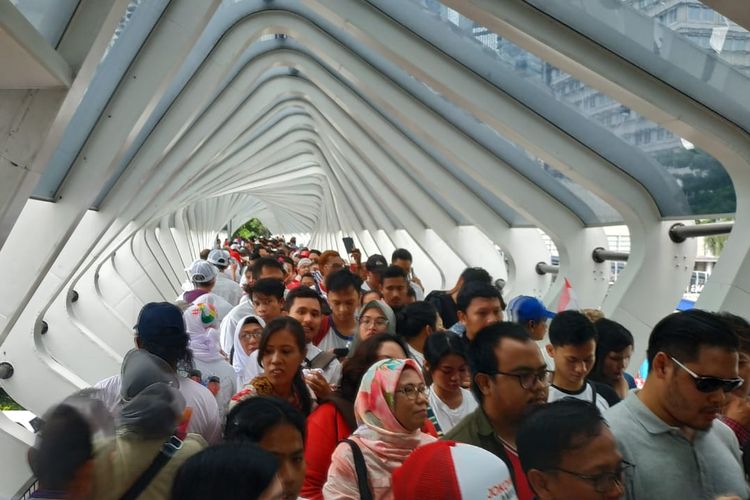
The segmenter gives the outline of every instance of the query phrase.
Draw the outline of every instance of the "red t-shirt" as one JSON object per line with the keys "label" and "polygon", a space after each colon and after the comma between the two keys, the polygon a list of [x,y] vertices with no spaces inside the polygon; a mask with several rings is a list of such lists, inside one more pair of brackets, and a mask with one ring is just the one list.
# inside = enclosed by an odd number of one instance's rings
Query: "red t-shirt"
{"label": "red t-shirt", "polygon": [[519,500],[533,500],[534,494],[523,471],[519,457],[516,451],[504,444],[503,444],[506,454],[511,462],[512,472],[514,476],[516,493]]}

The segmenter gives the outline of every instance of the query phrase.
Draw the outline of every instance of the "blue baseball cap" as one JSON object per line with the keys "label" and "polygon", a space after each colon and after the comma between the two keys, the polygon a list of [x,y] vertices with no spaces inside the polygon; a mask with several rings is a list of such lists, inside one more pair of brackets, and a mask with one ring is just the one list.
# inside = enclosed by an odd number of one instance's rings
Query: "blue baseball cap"
{"label": "blue baseball cap", "polygon": [[512,299],[508,305],[507,310],[509,313],[512,321],[523,324],[529,321],[537,321],[543,318],[546,319],[555,317],[555,313],[547,309],[543,303],[538,299],[534,297],[521,295]]}
{"label": "blue baseball cap", "polygon": [[175,341],[183,340],[187,335],[182,311],[178,307],[173,304],[165,302],[156,303],[152,302],[145,305],[141,310],[135,328],[137,336],[145,340],[155,342],[159,344],[169,344]]}

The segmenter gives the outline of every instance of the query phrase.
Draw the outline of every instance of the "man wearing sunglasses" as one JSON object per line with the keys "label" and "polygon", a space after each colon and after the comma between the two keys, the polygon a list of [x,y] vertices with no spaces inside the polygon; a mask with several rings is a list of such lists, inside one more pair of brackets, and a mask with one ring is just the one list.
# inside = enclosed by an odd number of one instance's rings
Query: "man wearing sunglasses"
{"label": "man wearing sunglasses", "polygon": [[715,498],[721,495],[735,495],[743,499],[750,499],[750,491],[744,477],[737,440],[729,428],[716,419],[727,400],[727,394],[741,385],[743,381],[738,375],[738,338],[716,314],[697,309],[668,315],[657,324],[650,335],[647,355],[650,369],[643,389],[630,393],[623,402],[613,407],[605,415],[625,460],[637,466],[625,485],[628,499],[658,498],[690,499]]}
{"label": "man wearing sunglasses", "polygon": [[467,416],[445,435],[445,439],[471,444],[485,449],[502,459],[511,471],[518,500],[530,500],[533,496],[520,462],[516,448],[516,433],[527,411],[536,406],[546,404],[550,377],[550,373],[539,348],[521,325],[508,322],[492,323],[478,331],[469,345],[469,361],[472,373],[472,390],[480,405],[475,411]]}

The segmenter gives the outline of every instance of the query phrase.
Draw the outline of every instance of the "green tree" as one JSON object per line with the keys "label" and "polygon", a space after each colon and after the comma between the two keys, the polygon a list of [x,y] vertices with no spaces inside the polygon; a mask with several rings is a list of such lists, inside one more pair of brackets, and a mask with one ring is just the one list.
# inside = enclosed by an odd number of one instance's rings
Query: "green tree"
{"label": "green tree", "polygon": [[24,410],[24,408],[15,401],[0,387],[0,411],[13,410]]}
{"label": "green tree", "polygon": [[731,179],[721,164],[715,159],[700,149],[688,150],[676,148],[672,150],[659,152],[655,156],[657,161],[668,169],[675,178],[681,185],[693,214],[697,215],[706,214],[713,214],[734,213],[736,209],[736,197]]}
{"label": "green tree", "polygon": [[252,239],[262,237],[268,237],[272,234],[270,232],[258,218],[252,218],[236,230],[232,236],[233,237],[241,237],[247,239]]}
{"label": "green tree", "polygon": [[[725,245],[729,235],[717,235],[715,236],[709,236],[705,237],[705,245],[707,250],[716,257],[719,257]],[[734,220],[731,218],[721,218],[719,219],[702,219],[696,220],[696,224],[704,224],[718,222],[728,222]]]}

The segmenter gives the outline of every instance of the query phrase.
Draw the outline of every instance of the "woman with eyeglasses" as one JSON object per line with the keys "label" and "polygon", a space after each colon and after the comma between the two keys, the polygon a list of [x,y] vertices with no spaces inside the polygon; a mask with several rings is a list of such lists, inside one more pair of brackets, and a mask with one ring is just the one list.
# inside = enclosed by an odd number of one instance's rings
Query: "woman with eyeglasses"
{"label": "woman with eyeglasses", "polygon": [[427,416],[428,393],[422,373],[416,362],[411,359],[402,360],[386,359],[377,362],[367,370],[361,382],[355,403],[355,415],[359,426],[349,439],[339,444],[333,454],[326,484],[323,489],[324,499],[348,498],[353,499],[367,498],[380,499],[391,497],[391,477],[393,470],[400,466],[413,450],[422,445],[435,441],[434,437],[420,431]]}
{"label": "woman with eyeglasses", "polygon": [[337,391],[323,401],[320,405],[307,419],[307,438],[305,456],[308,467],[301,495],[308,500],[318,500],[323,498],[322,488],[325,483],[333,452],[339,442],[348,437],[357,427],[354,411],[354,404],[363,376],[375,362],[385,359],[405,359],[407,355],[407,346],[401,338],[387,333],[375,335],[360,343],[352,355],[343,365],[340,385]]}
{"label": "woman with eyeglasses", "polygon": [[361,342],[377,334],[388,333],[392,335],[396,335],[396,319],[395,314],[391,308],[381,300],[371,300],[361,307],[356,316],[358,324],[358,329],[351,344],[349,354],[350,358]]}
{"label": "woman with eyeglasses", "polygon": [[259,316],[253,315],[247,315],[238,322],[234,337],[232,360],[233,367],[237,376],[237,387],[242,387],[249,382],[252,378],[251,372],[248,371],[250,360],[250,356],[258,347],[265,323]]}
{"label": "woman with eyeglasses", "polygon": [[429,373],[432,383],[430,387],[428,416],[434,425],[439,436],[449,431],[466,416],[473,412],[478,405],[470,390],[462,388],[461,382],[469,373],[466,342],[453,333],[443,331],[434,333],[428,336],[424,345],[424,369]]}

